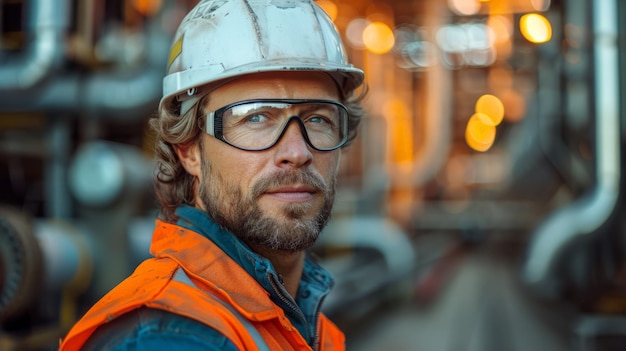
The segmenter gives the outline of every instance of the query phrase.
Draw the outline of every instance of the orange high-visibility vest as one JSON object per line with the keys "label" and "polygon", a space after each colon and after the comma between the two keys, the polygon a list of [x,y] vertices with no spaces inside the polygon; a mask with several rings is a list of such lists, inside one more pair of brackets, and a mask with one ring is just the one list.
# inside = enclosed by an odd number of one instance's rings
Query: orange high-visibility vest
{"label": "orange high-visibility vest", "polygon": [[[97,328],[130,311],[143,307],[161,309],[196,320],[215,329],[224,335],[240,350],[259,350],[258,344],[246,327],[252,325],[270,350],[312,350],[309,345],[285,315],[284,311],[270,299],[269,294],[252,276],[209,240],[201,235],[185,228],[158,220],[152,241],[151,252],[155,257],[144,261],[131,276],[118,285],[92,307],[73,327],[61,343],[60,351],[79,350]],[[321,313],[318,324],[319,343],[317,349],[325,351],[345,350],[345,338],[343,333]],[[176,279],[177,273],[182,270],[191,283]]]}

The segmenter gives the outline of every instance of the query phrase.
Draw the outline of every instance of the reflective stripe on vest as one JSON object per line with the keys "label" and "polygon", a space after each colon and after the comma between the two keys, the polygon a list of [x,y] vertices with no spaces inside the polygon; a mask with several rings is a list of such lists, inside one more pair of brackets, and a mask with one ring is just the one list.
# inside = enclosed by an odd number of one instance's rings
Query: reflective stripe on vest
{"label": "reflective stripe on vest", "polygon": [[173,275],[173,280],[186,284],[202,291],[210,296],[230,311],[242,324],[249,334],[253,339],[256,345],[259,349],[259,351],[270,351],[268,346],[256,328],[242,315],[232,306],[211,292],[202,290],[198,288],[198,287],[181,268],[178,268],[174,276]]}

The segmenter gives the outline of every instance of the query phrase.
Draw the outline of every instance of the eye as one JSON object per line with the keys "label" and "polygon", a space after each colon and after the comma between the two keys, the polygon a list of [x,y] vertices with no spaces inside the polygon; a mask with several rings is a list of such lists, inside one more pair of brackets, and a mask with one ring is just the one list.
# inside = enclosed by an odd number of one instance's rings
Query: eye
{"label": "eye", "polygon": [[267,121],[268,119],[269,118],[265,115],[260,113],[255,113],[257,114],[252,114],[246,117],[244,120],[247,123],[262,123]]}
{"label": "eye", "polygon": [[312,116],[308,118],[307,117],[307,122],[318,124],[329,124],[331,123],[329,119],[323,116],[315,115],[317,116]]}

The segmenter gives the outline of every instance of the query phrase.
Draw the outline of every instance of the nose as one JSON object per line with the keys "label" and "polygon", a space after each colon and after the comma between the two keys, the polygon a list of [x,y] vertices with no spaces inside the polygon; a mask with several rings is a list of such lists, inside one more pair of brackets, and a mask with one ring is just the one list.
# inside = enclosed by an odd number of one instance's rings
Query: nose
{"label": "nose", "polygon": [[305,139],[299,123],[289,123],[286,128],[282,136],[275,147],[275,162],[278,167],[288,167],[299,168],[312,163],[313,155]]}

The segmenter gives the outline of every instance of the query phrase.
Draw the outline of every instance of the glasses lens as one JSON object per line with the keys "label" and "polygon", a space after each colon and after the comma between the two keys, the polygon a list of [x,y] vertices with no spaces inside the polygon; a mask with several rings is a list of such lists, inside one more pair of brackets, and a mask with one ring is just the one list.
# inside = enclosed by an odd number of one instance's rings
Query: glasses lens
{"label": "glasses lens", "polygon": [[325,101],[308,101],[304,102],[282,101],[252,101],[239,103],[229,107],[222,113],[222,134],[225,141],[239,148],[250,150],[260,150],[268,148],[274,145],[283,133],[292,116],[298,116],[306,131],[304,137],[313,148],[320,150],[331,150],[340,146],[345,142],[347,135],[348,113],[342,105]]}

